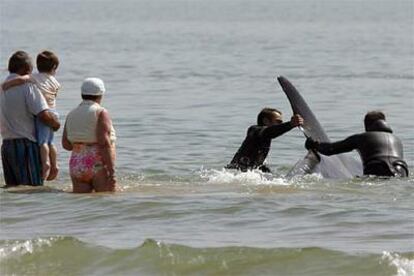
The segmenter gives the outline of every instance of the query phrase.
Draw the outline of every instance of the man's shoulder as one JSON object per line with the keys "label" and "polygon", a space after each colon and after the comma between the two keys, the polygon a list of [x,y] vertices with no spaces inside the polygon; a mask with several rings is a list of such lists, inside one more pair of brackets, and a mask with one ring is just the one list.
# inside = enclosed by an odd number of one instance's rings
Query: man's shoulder
{"label": "man's shoulder", "polygon": [[8,81],[17,77],[18,75],[14,73],[11,73],[5,77],[4,80],[4,81]]}
{"label": "man's shoulder", "polygon": [[8,99],[18,98],[23,97],[32,92],[34,92],[31,90],[33,90],[30,84],[25,83],[23,84],[22,84],[11,87],[8,89],[1,92],[6,94]]}
{"label": "man's shoulder", "polygon": [[260,129],[258,130],[265,128],[266,128],[266,126],[252,125],[247,129],[251,130],[249,129],[254,130]]}
{"label": "man's shoulder", "polygon": [[383,136],[398,137],[394,134],[386,131],[366,131],[366,132],[358,134],[353,135],[353,136],[364,137],[370,137],[379,136],[379,135]]}
{"label": "man's shoulder", "polygon": [[32,114],[36,115],[40,113],[40,112],[49,108],[45,99],[41,93],[37,88],[35,84],[29,83],[28,82],[27,87],[27,88],[25,92],[25,103],[26,105],[29,109]]}
{"label": "man's shoulder", "polygon": [[253,125],[249,127],[247,131],[247,134],[251,136],[252,135],[258,135],[262,130],[266,128],[265,126]]}
{"label": "man's shoulder", "polygon": [[29,83],[22,84],[22,91],[23,91],[29,95],[32,94],[40,93],[40,92],[37,88],[35,84],[28,82]]}
{"label": "man's shoulder", "polygon": [[346,141],[348,143],[358,143],[358,144],[363,141],[367,139],[370,135],[370,133],[368,132],[363,132],[361,133],[357,133],[349,136],[342,141]]}

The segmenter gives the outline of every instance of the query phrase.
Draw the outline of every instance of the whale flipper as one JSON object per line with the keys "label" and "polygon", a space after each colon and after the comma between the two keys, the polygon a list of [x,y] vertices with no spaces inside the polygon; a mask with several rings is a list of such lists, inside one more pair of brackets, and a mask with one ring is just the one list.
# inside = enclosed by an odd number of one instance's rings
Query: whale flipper
{"label": "whale flipper", "polygon": [[[342,154],[330,156],[326,156],[309,151],[304,158],[305,159],[299,161],[290,171],[287,175],[287,177],[291,177],[295,175],[300,175],[312,173],[319,173],[326,178],[351,178],[358,175],[362,175],[362,163],[346,155]],[[292,109],[295,114],[299,114],[304,118],[303,131],[306,136],[321,142],[330,142],[329,138],[314,114],[296,88],[290,83],[288,79],[279,75],[278,80],[291,105]]]}

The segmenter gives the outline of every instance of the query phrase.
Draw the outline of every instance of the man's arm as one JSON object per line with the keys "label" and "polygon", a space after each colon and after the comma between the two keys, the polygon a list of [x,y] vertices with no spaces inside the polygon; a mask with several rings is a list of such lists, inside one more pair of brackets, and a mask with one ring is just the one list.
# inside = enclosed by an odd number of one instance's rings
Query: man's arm
{"label": "man's arm", "polygon": [[54,114],[49,111],[47,109],[42,111],[38,114],[37,115],[43,123],[50,127],[55,131],[57,131],[60,127],[60,123],[54,115]]}
{"label": "man's arm", "polygon": [[322,143],[315,141],[310,138],[309,137],[306,141],[305,146],[307,149],[317,150],[316,151],[328,156],[336,154],[338,154],[351,151],[358,148],[359,135],[353,135],[343,140],[332,143],[328,143],[326,142]]}
{"label": "man's arm", "polygon": [[263,138],[268,139],[273,139],[289,131],[295,127],[296,127],[303,124],[303,119],[300,115],[296,114],[292,116],[290,121],[280,124],[267,127],[263,130],[261,134]]}
{"label": "man's arm", "polygon": [[281,124],[271,126],[264,128],[262,132],[261,131],[261,136],[266,139],[273,139],[284,134],[285,133],[291,130],[295,126],[292,126],[290,122],[286,122]]}

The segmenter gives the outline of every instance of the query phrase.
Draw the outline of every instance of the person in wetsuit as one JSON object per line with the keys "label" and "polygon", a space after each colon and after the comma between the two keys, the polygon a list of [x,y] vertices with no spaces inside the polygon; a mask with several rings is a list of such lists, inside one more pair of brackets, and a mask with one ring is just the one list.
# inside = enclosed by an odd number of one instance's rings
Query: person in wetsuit
{"label": "person in wetsuit", "polygon": [[399,138],[394,135],[392,130],[387,124],[385,120],[385,115],[379,111],[371,111],[366,114],[364,122],[366,132],[359,134],[352,135],[344,140],[332,143],[320,143],[309,138],[306,141],[305,148],[315,150],[325,155],[332,155],[351,151],[355,149],[359,152],[363,163],[363,171],[364,175],[386,176],[396,176],[405,177],[409,175],[407,163],[403,159],[403,147]]}
{"label": "person in wetsuit", "polygon": [[281,112],[275,109],[269,108],[265,108],[258,114],[257,121],[257,125],[249,126],[246,137],[239,149],[234,156],[231,162],[225,167],[229,169],[238,169],[244,172],[248,170],[258,169],[264,172],[271,172],[269,168],[264,163],[270,149],[272,140],[273,139],[289,131],[293,128],[303,124],[303,118],[299,115],[295,114],[289,122],[283,123]]}

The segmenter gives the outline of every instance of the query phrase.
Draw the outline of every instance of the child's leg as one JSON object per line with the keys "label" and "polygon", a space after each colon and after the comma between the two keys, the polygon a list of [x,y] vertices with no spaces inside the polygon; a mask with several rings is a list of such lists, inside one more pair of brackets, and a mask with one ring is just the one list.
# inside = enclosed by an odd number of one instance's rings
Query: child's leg
{"label": "child's leg", "polygon": [[50,172],[51,164],[50,166],[49,153],[49,148],[48,144],[45,143],[40,145],[40,151],[42,166],[42,179],[46,179],[48,176]]}
{"label": "child's leg", "polygon": [[47,178],[48,181],[53,180],[57,177],[59,170],[59,168],[57,162],[57,150],[54,144],[49,144],[49,154],[50,166],[50,170],[49,174]]}

